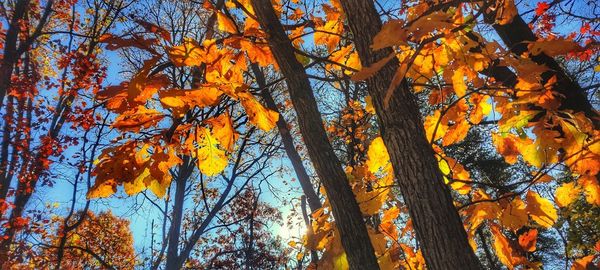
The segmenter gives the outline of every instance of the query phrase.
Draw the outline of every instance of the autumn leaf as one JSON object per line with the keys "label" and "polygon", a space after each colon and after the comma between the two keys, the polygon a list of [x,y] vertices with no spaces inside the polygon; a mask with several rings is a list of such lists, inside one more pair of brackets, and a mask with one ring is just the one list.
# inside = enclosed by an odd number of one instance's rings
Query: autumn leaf
{"label": "autumn leaf", "polygon": [[266,108],[261,104],[253,97],[250,95],[242,98],[241,103],[245,110],[251,123],[259,128],[264,131],[268,131],[275,127],[276,123],[279,118],[279,114],[276,112]]}
{"label": "autumn leaf", "polygon": [[582,176],[578,179],[578,183],[583,187],[584,194],[587,202],[593,205],[600,206],[600,185],[598,182],[597,178],[594,176],[585,175],[587,176]]}
{"label": "autumn leaf", "polygon": [[213,106],[219,103],[222,92],[217,87],[209,86],[198,89],[192,89],[188,90],[184,89],[171,89],[158,92],[161,103],[165,107],[171,109],[176,116],[181,116],[189,110],[195,107],[203,108],[209,106]]}
{"label": "autumn leaf", "polygon": [[397,206],[394,206],[384,211],[383,218],[381,219],[381,223],[384,223],[391,222],[399,216],[400,210]]}
{"label": "autumn leaf", "polygon": [[590,270],[597,269],[593,262],[595,256],[593,255],[589,255],[575,260],[571,266],[571,270]]}
{"label": "autumn leaf", "polygon": [[534,221],[540,225],[545,228],[550,228],[556,221],[558,217],[557,212],[552,203],[535,192],[531,190],[529,190],[526,197],[527,201],[527,210],[530,216]]}
{"label": "autumn leaf", "polygon": [[219,143],[226,150],[231,152],[235,143],[239,136],[235,130],[232,122],[231,118],[227,112],[225,112],[217,117],[211,118],[204,121],[212,126],[212,133]]}
{"label": "autumn leaf", "polygon": [[513,134],[507,133],[503,135],[505,136],[495,133],[492,134],[492,139],[498,151],[502,156],[508,164],[514,164],[518,161],[518,157],[520,154],[519,146],[520,147],[523,140]]}
{"label": "autumn leaf", "polygon": [[567,182],[569,183],[564,183],[556,189],[555,198],[556,198],[556,202],[559,207],[566,207],[568,206],[574,201],[578,198],[579,194],[581,191],[580,187],[575,185],[575,182]]}
{"label": "autumn leaf", "polygon": [[494,250],[495,250],[499,260],[506,266],[510,269],[512,269],[516,266],[527,262],[526,258],[523,257],[517,253],[510,242],[510,240],[505,237],[498,226],[490,226],[490,230],[494,239],[493,244]]}
{"label": "autumn leaf", "polygon": [[146,31],[157,34],[161,37],[166,41],[170,42],[171,40],[171,36],[169,32],[165,29],[155,24],[142,20],[137,19],[139,20],[135,20],[135,22],[142,26]]}
{"label": "autumn leaf", "polygon": [[382,137],[376,137],[369,146],[367,154],[368,159],[366,163],[368,168],[371,173],[376,173],[381,169],[389,166],[390,158],[388,154],[387,150],[384,144]]}
{"label": "autumn leaf", "polygon": [[470,124],[463,120],[447,128],[446,132],[443,137],[442,140],[442,144],[443,146],[447,146],[461,141],[466,137],[470,128]]}
{"label": "autumn leaf", "polygon": [[135,109],[121,115],[117,117],[112,125],[112,127],[116,128],[123,131],[130,131],[137,132],[144,128],[148,128],[155,125],[166,116],[156,110],[152,109],[148,109],[144,106],[140,106]]}
{"label": "autumn leaf", "polygon": [[390,20],[384,24],[379,33],[375,36],[373,40],[373,45],[370,47],[374,50],[378,50],[387,47],[398,45],[402,45],[407,43],[408,33],[404,26],[404,21],[400,20]]}
{"label": "autumn leaf", "polygon": [[502,212],[500,217],[500,221],[502,225],[515,231],[526,225],[528,222],[528,218],[527,207],[524,202],[520,197],[515,197],[507,206]]}
{"label": "autumn leaf", "polygon": [[543,53],[548,56],[553,57],[566,54],[572,52],[576,52],[584,49],[576,42],[572,40],[566,39],[556,39],[554,40],[545,40],[535,41],[528,44],[528,49],[533,55],[537,55]]}
{"label": "autumn leaf", "polygon": [[208,128],[201,127],[196,130],[196,143],[199,145],[195,152],[196,157],[198,160],[198,167],[202,173],[208,176],[213,176],[222,172],[227,165],[228,161],[226,156],[225,151],[218,148],[218,143],[217,139],[213,136]]}
{"label": "autumn leaf", "polygon": [[107,43],[107,50],[116,50],[130,47],[134,47],[156,54],[156,51],[151,47],[157,44],[158,40],[154,38],[147,39],[139,35],[133,35],[129,38],[118,37],[107,33],[102,35],[99,39],[99,43]]}
{"label": "autumn leaf", "polygon": [[496,22],[500,25],[504,25],[508,24],[512,22],[514,17],[518,15],[518,11],[515,5],[514,0],[499,0],[501,1],[497,1]]}
{"label": "autumn leaf", "polygon": [[184,66],[196,66],[200,64],[205,61],[205,51],[197,42],[190,38],[184,38],[182,44],[174,47],[167,48],[167,54],[169,58],[174,65],[179,67]]}
{"label": "autumn leaf", "polygon": [[219,11],[215,14],[217,14],[217,20],[219,32],[220,31],[234,34],[238,32],[237,29],[236,25],[228,16],[223,13]]}
{"label": "autumn leaf", "polygon": [[518,240],[519,244],[523,249],[524,250],[528,252],[534,252],[536,249],[538,230],[536,229],[532,229],[525,232],[519,236]]}
{"label": "autumn leaf", "polygon": [[396,56],[393,52],[386,57],[382,59],[381,59],[370,66],[368,67],[364,67],[359,71],[354,74],[351,78],[354,81],[361,81],[366,79],[372,76],[384,66],[393,58]]}

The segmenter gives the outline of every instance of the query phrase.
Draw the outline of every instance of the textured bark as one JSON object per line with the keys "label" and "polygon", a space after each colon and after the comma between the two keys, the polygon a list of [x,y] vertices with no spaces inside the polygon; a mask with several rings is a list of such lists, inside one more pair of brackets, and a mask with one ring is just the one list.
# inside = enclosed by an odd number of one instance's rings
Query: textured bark
{"label": "textured bark", "polygon": [[[399,62],[394,59],[367,81],[367,86],[380,122],[382,136],[389,153],[396,178],[406,204],[428,268],[433,270],[460,269],[480,269],[481,265],[470,247],[462,222],[453,204],[449,188],[445,185],[431,146],[427,140],[415,98],[408,88],[404,80],[390,99],[389,107],[385,108],[383,104],[385,93],[393,77]],[[340,0],[354,38],[355,44],[363,66],[368,66],[391,53],[391,49],[373,52],[370,47],[373,37],[380,31],[382,23],[372,1],[360,0]]]}
{"label": "textured bark", "polygon": [[286,80],[292,102],[297,113],[299,126],[310,157],[314,167],[326,190],[339,233],[341,241],[346,253],[350,269],[379,269],[378,265],[359,206],[355,199],[339,160],[335,154],[326,134],[323,124],[311,86],[304,68],[298,61],[295,56],[292,44],[284,30],[274,10],[270,0],[254,0],[252,3],[258,19],[262,27],[267,33],[271,50]]}
{"label": "textured bark", "polygon": [[[598,114],[588,100],[587,95],[578,82],[569,77],[564,68],[559,65],[553,58],[542,53],[531,57],[531,59],[538,64],[547,66],[550,70],[542,74],[543,81],[546,81],[556,75],[557,81],[554,90],[563,96],[559,109],[564,110],[572,110],[576,112],[584,112],[587,117],[593,120],[595,126],[599,128]],[[520,55],[527,51],[527,42],[536,41],[537,37],[520,15],[516,15],[513,19],[511,23],[505,25],[493,24],[492,26],[508,48],[515,54]],[[486,21],[493,22],[494,14],[485,14]]]}
{"label": "textured bark", "polygon": [[[276,124],[287,155],[293,167],[304,194],[307,198],[311,213],[322,207],[322,205],[316,192],[310,180],[310,178],[303,164],[300,156],[294,145],[294,141],[289,129],[288,124],[281,114]],[[251,64],[251,68],[254,74],[258,85],[261,90],[260,94],[266,104],[267,108],[280,113],[278,108],[267,86],[264,75],[259,66],[255,63]]]}

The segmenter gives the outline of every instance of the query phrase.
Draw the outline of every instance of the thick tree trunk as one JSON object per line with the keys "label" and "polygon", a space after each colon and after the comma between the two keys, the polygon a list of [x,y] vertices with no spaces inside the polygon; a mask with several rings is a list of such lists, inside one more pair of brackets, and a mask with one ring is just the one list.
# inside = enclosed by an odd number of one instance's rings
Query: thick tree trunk
{"label": "thick tree trunk", "polygon": [[[310,180],[310,178],[303,164],[300,156],[294,145],[294,141],[289,129],[288,124],[281,114],[276,124],[287,155],[293,167],[304,194],[307,198],[311,213],[322,207],[322,205],[316,192]],[[264,75],[259,66],[255,63],[251,64],[251,68],[256,77],[257,84],[261,90],[260,94],[269,109],[280,113],[267,85]]]}
{"label": "thick tree trunk", "polygon": [[[394,59],[367,81],[367,87],[373,101],[380,123],[382,136],[389,153],[396,178],[410,214],[428,269],[436,270],[459,269],[480,269],[481,265],[467,241],[467,236],[461,220],[453,203],[448,186],[444,182],[432,149],[426,138],[417,103],[404,80],[389,101],[389,107],[385,108],[383,104],[385,94],[398,66],[398,62]],[[369,66],[393,52],[389,49],[373,52],[370,47],[373,37],[380,31],[382,23],[372,1],[360,0],[340,0],[355,41],[355,45],[363,66]]]}
{"label": "thick tree trunk", "polygon": [[361,213],[340,162],[328,140],[311,86],[304,68],[298,61],[295,56],[292,44],[284,30],[274,10],[270,0],[254,0],[252,3],[258,19],[262,27],[269,36],[269,45],[283,75],[285,76],[292,102],[297,113],[299,126],[310,157],[314,167],[326,190],[339,233],[341,241],[346,253],[350,269],[380,269]]}

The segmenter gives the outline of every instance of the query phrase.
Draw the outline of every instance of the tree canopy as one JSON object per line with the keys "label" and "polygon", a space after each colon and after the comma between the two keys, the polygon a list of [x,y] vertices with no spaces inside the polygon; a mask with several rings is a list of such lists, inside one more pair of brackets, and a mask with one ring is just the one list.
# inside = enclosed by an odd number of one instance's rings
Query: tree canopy
{"label": "tree canopy", "polygon": [[566,269],[600,269],[600,117],[597,109],[600,96],[600,5],[594,1],[325,0],[9,0],[0,5],[0,118],[0,269]]}

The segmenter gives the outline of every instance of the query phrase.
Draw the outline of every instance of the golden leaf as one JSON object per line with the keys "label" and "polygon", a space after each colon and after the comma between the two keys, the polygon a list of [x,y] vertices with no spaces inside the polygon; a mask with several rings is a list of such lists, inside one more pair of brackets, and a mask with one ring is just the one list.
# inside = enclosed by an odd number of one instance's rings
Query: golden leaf
{"label": "golden leaf", "polygon": [[276,112],[266,108],[260,103],[251,95],[247,95],[247,96],[241,99],[241,103],[245,110],[251,123],[259,128],[264,131],[268,131],[275,127],[276,123],[279,118],[279,114]]}
{"label": "golden leaf", "polygon": [[217,117],[211,118],[205,121],[212,126],[212,133],[219,143],[227,151],[231,152],[236,141],[239,136],[235,130],[232,122],[231,118],[227,112],[225,112]]}
{"label": "golden leaf", "polygon": [[198,167],[202,173],[208,176],[213,176],[223,171],[227,165],[228,161],[224,150],[219,149],[217,140],[213,137],[209,129],[201,127],[196,130],[196,136],[198,147],[195,152],[196,157],[198,160]]}
{"label": "golden leaf", "polygon": [[581,191],[580,187],[575,185],[575,182],[567,182],[569,183],[564,183],[559,187],[556,189],[555,196],[556,202],[559,207],[566,207],[576,200],[579,195]]}
{"label": "golden leaf", "polygon": [[554,224],[557,219],[557,211],[549,200],[542,197],[534,191],[529,190],[526,197],[527,201],[527,210],[532,219],[537,223],[545,228],[550,228]]}
{"label": "golden leaf", "polygon": [[238,32],[237,29],[236,24],[227,16],[221,12],[217,12],[217,20],[219,32],[220,31],[234,34]]}

